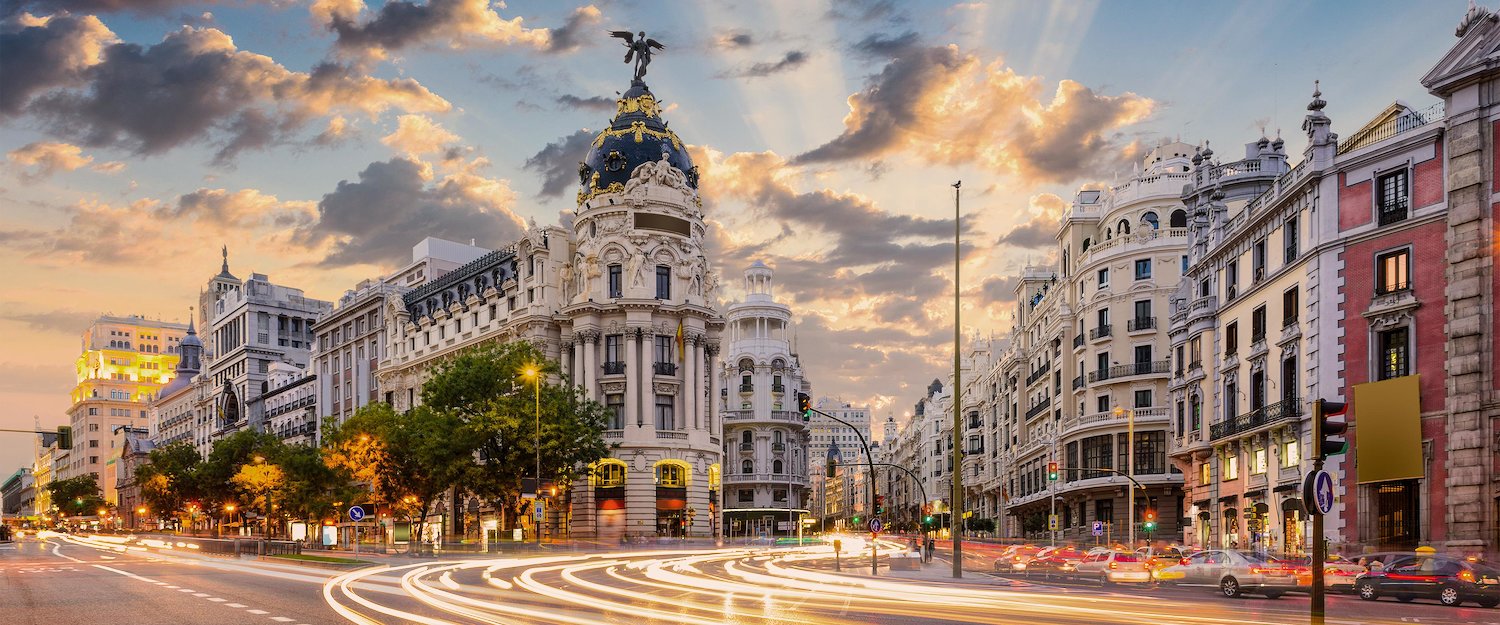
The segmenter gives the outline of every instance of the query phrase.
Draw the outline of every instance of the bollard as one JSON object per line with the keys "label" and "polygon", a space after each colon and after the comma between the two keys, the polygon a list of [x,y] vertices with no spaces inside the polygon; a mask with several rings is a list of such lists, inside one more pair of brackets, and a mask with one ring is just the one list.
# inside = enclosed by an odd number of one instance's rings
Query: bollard
{"label": "bollard", "polygon": [[835,571],[837,572],[841,571],[840,557],[841,555],[841,540],[836,539],[833,541],[833,545],[835,552]]}

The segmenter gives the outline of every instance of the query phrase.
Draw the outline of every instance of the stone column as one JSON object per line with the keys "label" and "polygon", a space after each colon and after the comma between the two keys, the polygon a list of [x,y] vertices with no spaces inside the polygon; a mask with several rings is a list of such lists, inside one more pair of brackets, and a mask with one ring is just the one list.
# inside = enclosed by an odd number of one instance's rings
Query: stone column
{"label": "stone column", "polygon": [[723,436],[717,425],[717,419],[721,409],[719,403],[720,402],[718,385],[720,378],[720,368],[717,356],[719,352],[719,343],[717,339],[705,339],[704,346],[704,353],[707,364],[708,388],[708,395],[705,404],[705,427],[709,432],[710,436],[718,435]]}
{"label": "stone column", "polygon": [[596,351],[598,335],[598,331],[590,329],[580,333],[581,343],[583,350],[583,384],[586,390],[586,396],[592,399],[598,399],[596,381],[598,368]]}
{"label": "stone column", "polygon": [[693,429],[699,429],[701,422],[698,410],[698,400],[694,391],[698,382],[697,362],[698,338],[694,336],[687,339],[683,357],[682,387],[680,392],[683,396],[683,402],[685,414],[679,429],[687,429],[690,417]]}
{"label": "stone column", "polygon": [[626,345],[624,359],[626,380],[624,425],[640,424],[640,407],[639,403],[640,391],[639,385],[636,380],[640,370],[638,352],[639,328],[628,328],[624,340]]}
{"label": "stone column", "polygon": [[572,362],[573,350],[573,342],[569,339],[561,342],[558,358],[561,374],[565,382],[570,383],[574,383],[573,376],[575,369]]}
{"label": "stone column", "polygon": [[640,390],[641,418],[640,423],[644,426],[654,427],[654,411],[653,364],[652,358],[654,335],[645,331],[641,331],[638,336],[640,347],[638,355],[639,361],[636,366],[637,385]]}

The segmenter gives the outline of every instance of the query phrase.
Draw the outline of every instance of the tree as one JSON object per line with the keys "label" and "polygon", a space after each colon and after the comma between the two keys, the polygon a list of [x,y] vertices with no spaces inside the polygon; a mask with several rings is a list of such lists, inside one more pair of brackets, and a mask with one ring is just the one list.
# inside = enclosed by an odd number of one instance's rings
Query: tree
{"label": "tree", "polygon": [[90,472],[64,480],[55,480],[49,483],[47,487],[55,506],[64,514],[75,517],[97,515],[99,509],[107,509],[111,507],[103,498],[95,476]]}
{"label": "tree", "polygon": [[137,469],[135,477],[145,503],[160,516],[170,515],[183,510],[187,501],[198,498],[199,489],[196,472],[203,459],[191,444],[181,441],[155,449],[148,453],[148,463]]}
{"label": "tree", "polygon": [[[459,354],[448,361],[422,386],[423,405],[457,418],[479,461],[470,465],[463,483],[466,489],[502,508],[514,511],[507,522],[520,514],[522,478],[536,477],[537,447],[540,438],[541,477],[563,485],[580,478],[586,467],[607,455],[611,448],[602,441],[609,415],[608,408],[587,398],[582,388],[548,384],[544,380],[558,372],[558,367],[527,341],[485,345]],[[529,380],[523,371],[536,372]]]}
{"label": "tree", "polygon": [[277,499],[278,507],[292,517],[306,520],[311,523],[330,517],[337,517],[339,511],[333,503],[354,501],[358,493],[351,481],[348,471],[329,465],[318,448],[304,445],[286,445],[274,459],[286,473],[286,480]]}
{"label": "tree", "polygon": [[194,473],[194,481],[197,486],[195,501],[201,510],[218,523],[226,513],[224,505],[239,501],[242,489],[231,481],[244,465],[253,462],[257,458],[273,460],[281,454],[284,444],[272,434],[249,430],[241,430],[214,442],[212,450],[207,459],[198,466]]}
{"label": "tree", "polygon": [[273,496],[279,492],[286,482],[286,476],[282,468],[269,462],[258,461],[245,464],[230,478],[230,482],[244,495],[244,501],[261,512],[266,519],[267,538],[270,536],[270,520],[273,509]]}

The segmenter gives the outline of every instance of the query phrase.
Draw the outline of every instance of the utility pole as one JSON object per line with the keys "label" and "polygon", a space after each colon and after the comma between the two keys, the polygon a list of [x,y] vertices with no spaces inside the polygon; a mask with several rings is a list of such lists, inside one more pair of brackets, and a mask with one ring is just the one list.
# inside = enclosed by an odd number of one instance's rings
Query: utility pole
{"label": "utility pole", "polygon": [[961,180],[953,183],[955,203],[954,327],[954,362],[952,404],[953,445],[952,502],[950,513],[953,550],[953,578],[961,578],[963,561],[961,541],[962,525],[959,519],[963,509],[962,469],[963,453],[961,423],[961,286],[960,276],[961,256],[961,215],[960,202]]}

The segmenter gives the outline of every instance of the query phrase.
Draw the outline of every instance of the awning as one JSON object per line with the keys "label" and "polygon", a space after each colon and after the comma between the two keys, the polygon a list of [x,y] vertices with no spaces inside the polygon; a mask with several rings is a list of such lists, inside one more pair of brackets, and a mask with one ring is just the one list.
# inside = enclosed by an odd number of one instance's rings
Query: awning
{"label": "awning", "polygon": [[1294,490],[1300,489],[1300,482],[1296,482],[1292,483],[1282,484],[1273,488],[1273,492],[1279,493]]}
{"label": "awning", "polygon": [[1247,491],[1243,494],[1248,498],[1260,497],[1265,494],[1265,488],[1259,488],[1252,490]]}
{"label": "awning", "polygon": [[1193,506],[1194,505],[1200,508],[1205,508],[1209,507],[1212,502],[1212,499],[1202,499],[1193,502]]}
{"label": "awning", "polygon": [[1222,503],[1228,503],[1237,501],[1239,495],[1235,494],[1220,497],[1219,500]]}
{"label": "awning", "polygon": [[1281,508],[1285,511],[1293,511],[1306,514],[1304,513],[1306,512],[1304,503],[1301,498],[1288,498],[1282,500]]}

